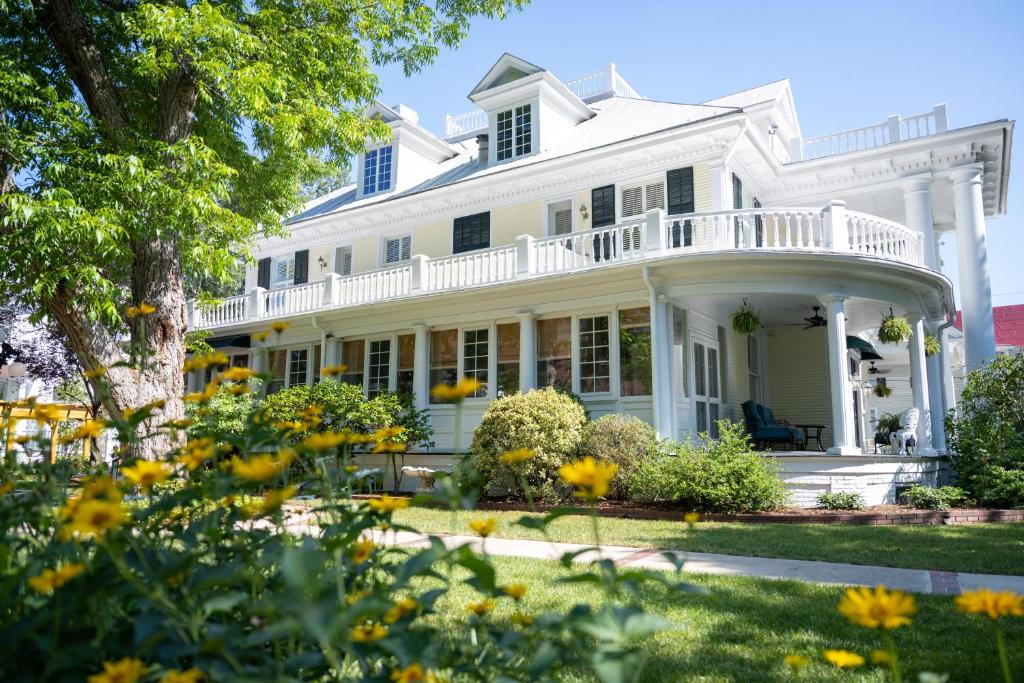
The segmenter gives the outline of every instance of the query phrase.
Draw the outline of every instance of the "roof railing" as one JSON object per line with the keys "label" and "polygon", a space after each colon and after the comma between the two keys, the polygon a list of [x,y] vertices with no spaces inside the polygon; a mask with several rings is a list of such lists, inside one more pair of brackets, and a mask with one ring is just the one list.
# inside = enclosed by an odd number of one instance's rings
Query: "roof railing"
{"label": "roof railing", "polygon": [[886,121],[868,126],[811,138],[794,138],[791,142],[789,153],[789,161],[805,161],[852,152],[941,133],[948,130],[947,109],[946,104],[937,104],[931,111],[906,117],[891,114]]}

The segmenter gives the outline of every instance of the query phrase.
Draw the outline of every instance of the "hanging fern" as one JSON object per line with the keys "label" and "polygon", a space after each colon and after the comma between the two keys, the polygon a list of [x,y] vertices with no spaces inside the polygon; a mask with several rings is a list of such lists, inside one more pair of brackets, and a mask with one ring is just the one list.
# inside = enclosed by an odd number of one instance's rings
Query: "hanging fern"
{"label": "hanging fern", "polygon": [[875,385],[873,392],[877,397],[881,398],[885,398],[889,397],[892,393],[892,389],[885,385],[880,383]]}
{"label": "hanging fern", "polygon": [[926,356],[930,357],[940,353],[941,349],[940,341],[934,336],[929,334],[925,336],[924,343],[924,351]]}
{"label": "hanging fern", "polygon": [[911,335],[912,330],[910,325],[906,318],[895,315],[890,307],[890,313],[882,318],[878,333],[879,340],[883,343],[900,343],[908,340]]}
{"label": "hanging fern", "polygon": [[734,331],[739,334],[748,335],[753,334],[762,328],[762,323],[758,312],[753,309],[749,304],[745,298],[742,305],[731,316],[732,326]]}

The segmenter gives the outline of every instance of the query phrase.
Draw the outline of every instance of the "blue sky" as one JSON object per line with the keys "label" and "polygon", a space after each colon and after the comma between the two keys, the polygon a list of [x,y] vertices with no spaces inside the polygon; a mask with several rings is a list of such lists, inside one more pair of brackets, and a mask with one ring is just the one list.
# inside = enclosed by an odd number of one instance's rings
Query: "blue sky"
{"label": "blue sky", "polygon": [[[443,51],[434,65],[409,80],[397,68],[380,69],[384,103],[407,103],[419,112],[422,125],[441,133],[445,113],[459,113],[473,107],[465,96],[504,50],[547,68],[564,80],[588,73],[613,60],[636,91],[649,98],[683,102],[699,102],[782,78],[791,78],[803,134],[808,137],[881,122],[890,114],[914,114],[927,111],[938,102],[948,103],[951,128],[1005,118],[1018,119],[1024,109],[1024,2],[926,2],[689,2],[578,0],[538,0],[504,22],[478,20],[463,45],[456,51]],[[1009,214],[987,222],[994,305],[1024,303],[1024,277],[1019,263],[1024,251],[1024,182],[1015,152],[1009,189]],[[955,244],[943,247],[944,270],[955,280]],[[1017,129],[1017,150],[1024,143]]]}

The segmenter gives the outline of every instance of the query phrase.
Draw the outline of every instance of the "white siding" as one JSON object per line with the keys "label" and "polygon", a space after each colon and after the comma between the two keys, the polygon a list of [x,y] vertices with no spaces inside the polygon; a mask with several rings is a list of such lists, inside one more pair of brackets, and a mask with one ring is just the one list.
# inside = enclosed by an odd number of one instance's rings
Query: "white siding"
{"label": "white siding", "polygon": [[831,443],[831,430],[830,423],[828,353],[825,328],[804,329],[797,325],[783,325],[769,328],[766,332],[767,398],[767,404],[778,418],[793,422],[825,424],[821,442],[827,448]]}

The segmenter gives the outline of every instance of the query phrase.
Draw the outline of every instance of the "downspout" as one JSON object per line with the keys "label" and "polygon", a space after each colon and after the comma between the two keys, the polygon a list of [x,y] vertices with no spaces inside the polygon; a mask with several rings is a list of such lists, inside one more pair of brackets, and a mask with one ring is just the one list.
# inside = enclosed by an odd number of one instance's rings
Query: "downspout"
{"label": "downspout", "polygon": [[[955,324],[955,316],[942,324],[936,328],[936,338],[940,343],[940,355],[939,359],[941,380],[941,392],[943,423],[949,410],[950,398],[947,393],[947,388],[945,375],[947,369],[951,373],[947,356],[946,344],[943,339],[944,331]],[[943,429],[943,443],[948,447],[945,436],[945,429]]]}
{"label": "downspout", "polygon": [[652,336],[651,340],[652,350],[652,382],[654,426],[658,438],[668,438],[673,435],[667,433],[671,426],[662,424],[663,420],[661,405],[662,384],[668,377],[661,367],[664,361],[660,352],[661,337],[664,333],[660,328],[660,316],[656,315],[657,299],[657,293],[651,278],[649,265],[644,264],[642,271],[642,278],[649,291],[649,307]]}
{"label": "downspout", "polygon": [[324,327],[320,324],[317,316],[313,315],[311,318],[311,323],[314,328],[320,331],[321,335],[320,343],[321,347],[320,367],[318,369],[318,376],[323,369],[327,364],[328,350],[327,344],[328,338],[333,338]]}

